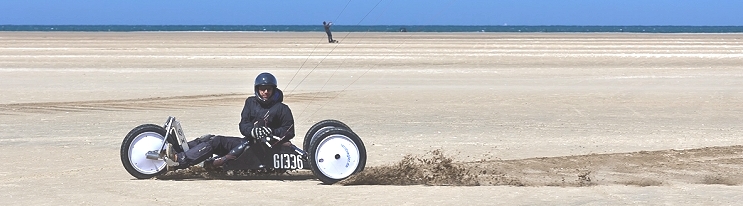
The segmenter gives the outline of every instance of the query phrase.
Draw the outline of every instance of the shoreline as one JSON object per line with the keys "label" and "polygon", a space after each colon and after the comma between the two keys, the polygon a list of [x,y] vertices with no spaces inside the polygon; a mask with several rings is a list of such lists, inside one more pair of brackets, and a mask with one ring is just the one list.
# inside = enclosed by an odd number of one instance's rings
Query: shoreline
{"label": "shoreline", "polygon": [[[648,26],[626,25],[622,26],[610,25],[606,26],[588,25],[576,25],[572,26],[560,25],[539,25],[535,26],[515,25],[333,25],[333,32],[423,32],[481,32],[486,33],[495,32],[524,33],[543,32],[550,33],[573,32],[596,32],[601,33],[605,32],[632,33],[743,33],[743,26],[691,26],[657,25]],[[218,31],[289,32],[324,32],[322,25],[0,25],[0,30],[31,31],[125,31]]]}

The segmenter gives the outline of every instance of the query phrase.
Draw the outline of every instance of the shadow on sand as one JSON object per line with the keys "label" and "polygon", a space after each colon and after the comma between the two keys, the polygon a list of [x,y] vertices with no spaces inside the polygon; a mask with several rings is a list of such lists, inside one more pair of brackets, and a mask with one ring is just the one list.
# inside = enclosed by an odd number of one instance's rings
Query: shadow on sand
{"label": "shadow on sand", "polygon": [[293,181],[308,180],[316,180],[317,178],[313,175],[311,171],[292,171],[282,172],[260,173],[248,171],[207,171],[197,165],[186,169],[174,171],[170,171],[165,174],[156,177],[156,179],[163,180],[179,180],[183,181],[192,180],[213,180],[217,179],[222,180],[270,180],[285,181],[289,180]]}

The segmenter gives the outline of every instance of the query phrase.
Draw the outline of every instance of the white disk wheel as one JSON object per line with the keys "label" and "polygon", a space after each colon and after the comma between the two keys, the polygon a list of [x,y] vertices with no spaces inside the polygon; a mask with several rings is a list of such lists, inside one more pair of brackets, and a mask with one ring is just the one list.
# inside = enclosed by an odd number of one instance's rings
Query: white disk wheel
{"label": "white disk wheel", "polygon": [[166,131],[160,126],[152,124],[144,124],[133,129],[127,134],[122,143],[120,152],[122,164],[129,174],[139,179],[148,179],[160,175],[166,171],[166,162],[163,160],[157,160],[147,159],[146,156],[147,152],[161,149]]}
{"label": "white disk wheel", "polygon": [[324,184],[333,184],[363,170],[366,162],[366,152],[364,144],[356,134],[349,130],[341,128],[333,128],[322,131],[312,142],[309,154],[309,161],[311,169],[317,178],[321,180]]}

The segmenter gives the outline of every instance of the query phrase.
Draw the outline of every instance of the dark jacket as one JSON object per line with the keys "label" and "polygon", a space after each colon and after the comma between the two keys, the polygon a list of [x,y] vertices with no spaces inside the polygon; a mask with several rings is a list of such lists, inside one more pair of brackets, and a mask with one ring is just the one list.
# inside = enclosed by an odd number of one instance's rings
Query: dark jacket
{"label": "dark jacket", "polygon": [[283,103],[283,92],[277,88],[276,88],[273,95],[266,101],[261,101],[256,96],[252,96],[246,99],[244,107],[241,114],[242,118],[239,124],[240,131],[244,136],[249,137],[251,136],[251,131],[255,126],[256,123],[265,125],[272,129],[273,135],[283,139],[286,142],[295,136],[294,121],[292,113],[289,107]]}

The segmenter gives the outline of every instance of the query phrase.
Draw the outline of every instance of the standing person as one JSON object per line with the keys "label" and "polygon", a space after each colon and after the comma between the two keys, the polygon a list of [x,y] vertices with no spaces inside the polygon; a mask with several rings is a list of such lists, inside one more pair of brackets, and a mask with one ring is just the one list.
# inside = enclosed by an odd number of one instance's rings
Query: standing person
{"label": "standing person", "polygon": [[[289,107],[283,103],[283,92],[277,88],[277,80],[271,73],[261,73],[256,77],[254,85],[254,92],[255,96],[248,97],[245,102],[241,115],[241,120],[239,124],[240,133],[246,137],[232,137],[213,135],[205,135],[189,142],[188,143],[190,150],[167,156],[179,164],[174,169],[183,169],[196,164],[202,161],[205,161],[204,167],[218,167],[223,165],[227,161],[235,159],[243,152],[246,147],[255,144],[261,140],[275,136],[281,138],[278,144],[288,141],[295,136],[293,115]],[[213,154],[217,154],[218,158],[211,158]]]}
{"label": "standing person", "polygon": [[326,34],[327,34],[329,43],[335,43],[338,41],[334,40],[333,41],[332,35],[330,29],[332,22],[326,22],[324,21],[323,23]]}

